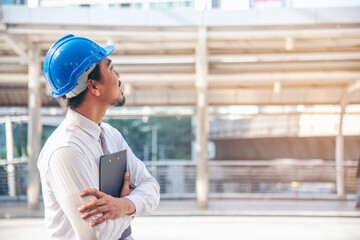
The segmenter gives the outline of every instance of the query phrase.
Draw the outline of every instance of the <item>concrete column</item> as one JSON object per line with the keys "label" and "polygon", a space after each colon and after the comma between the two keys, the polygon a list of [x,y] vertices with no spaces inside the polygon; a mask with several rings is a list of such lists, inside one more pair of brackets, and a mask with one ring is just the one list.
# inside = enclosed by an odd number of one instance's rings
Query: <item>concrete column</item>
{"label": "concrete column", "polygon": [[7,166],[8,186],[8,192],[9,196],[14,197],[15,197],[16,193],[15,172],[15,168],[13,164],[12,164],[14,157],[14,150],[13,135],[12,122],[9,115],[8,117],[7,115],[5,124],[6,134],[6,149],[7,161],[8,165]]}
{"label": "concrete column", "polygon": [[208,93],[207,86],[208,88],[207,80],[208,70],[207,47],[207,31],[205,27],[201,27],[198,31],[198,42],[196,50],[196,93],[197,97],[196,114],[196,159],[197,163],[196,168],[196,187],[197,205],[198,209],[208,209],[209,180],[207,148],[209,127],[208,118]]}
{"label": "concrete column", "polygon": [[337,194],[339,199],[345,199],[345,192],[344,171],[344,146],[343,125],[343,119],[347,103],[344,100],[341,104],[341,109],[339,127],[338,134],[336,138],[336,186]]}
{"label": "concrete column", "polygon": [[40,68],[41,70],[40,61],[40,51],[35,47],[29,48],[29,71],[28,94],[28,109],[29,113],[28,126],[28,175],[27,196],[28,210],[35,210],[39,208],[40,181],[39,174],[37,168],[37,161],[41,146],[42,127],[41,120],[41,97]]}
{"label": "concrete column", "polygon": [[155,126],[152,126],[152,161],[157,161],[157,151],[158,153],[157,148],[158,148],[157,145],[157,129],[158,131],[157,125],[153,125]]}

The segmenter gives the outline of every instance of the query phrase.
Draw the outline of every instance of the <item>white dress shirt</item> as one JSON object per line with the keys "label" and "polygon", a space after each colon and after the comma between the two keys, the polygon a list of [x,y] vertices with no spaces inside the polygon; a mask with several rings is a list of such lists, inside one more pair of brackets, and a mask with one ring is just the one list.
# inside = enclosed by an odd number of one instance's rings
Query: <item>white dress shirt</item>
{"label": "white dress shirt", "polygon": [[157,207],[160,198],[159,191],[160,187],[156,180],[150,175],[145,166],[134,154],[120,133],[108,124],[103,123],[99,125],[69,108],[65,119],[48,139],[39,156],[38,163],[38,168],[40,172],[45,210],[45,224],[52,239],[88,239],[118,239],[123,231],[131,224],[132,216],[126,215],[116,219],[108,220],[94,227],[90,227],[90,222],[102,216],[102,214],[98,214],[85,220],[81,218],[78,207],[97,198],[94,196],[80,197],[80,191],[92,188],[99,189],[99,159],[103,154],[99,138],[101,130],[100,126],[104,129],[106,142],[110,153],[127,149],[127,167],[130,174],[130,183],[136,187],[127,198],[131,200],[137,208],[134,216],[147,215]]}

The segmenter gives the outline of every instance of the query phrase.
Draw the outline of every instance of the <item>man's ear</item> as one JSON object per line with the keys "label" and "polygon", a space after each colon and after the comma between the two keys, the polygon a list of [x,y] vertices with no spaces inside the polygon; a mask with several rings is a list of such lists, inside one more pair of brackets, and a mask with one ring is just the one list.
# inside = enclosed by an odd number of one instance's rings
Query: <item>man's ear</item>
{"label": "man's ear", "polygon": [[87,86],[89,90],[93,95],[98,96],[100,95],[100,92],[97,85],[98,82],[92,79],[88,79],[87,84]]}

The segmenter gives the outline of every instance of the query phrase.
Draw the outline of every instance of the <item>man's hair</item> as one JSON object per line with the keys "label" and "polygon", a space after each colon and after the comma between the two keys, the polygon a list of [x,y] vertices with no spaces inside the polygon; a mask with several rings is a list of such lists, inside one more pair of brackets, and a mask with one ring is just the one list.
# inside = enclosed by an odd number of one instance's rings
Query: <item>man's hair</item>
{"label": "man's hair", "polygon": [[[66,95],[62,96],[62,99],[67,100],[67,107],[72,108],[70,109],[75,109],[80,106],[83,101],[85,96],[88,91],[88,88],[86,88],[86,89],[76,96],[71,98],[66,98]],[[99,64],[97,64],[95,68],[92,70],[88,76],[88,79],[92,79],[98,82],[100,81],[101,77]]]}

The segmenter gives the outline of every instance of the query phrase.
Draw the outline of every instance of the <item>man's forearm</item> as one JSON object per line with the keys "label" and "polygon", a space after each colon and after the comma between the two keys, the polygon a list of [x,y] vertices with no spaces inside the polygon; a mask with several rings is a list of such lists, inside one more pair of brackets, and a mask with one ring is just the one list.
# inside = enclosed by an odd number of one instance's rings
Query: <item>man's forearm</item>
{"label": "man's forearm", "polygon": [[125,214],[127,215],[131,215],[135,213],[136,211],[136,207],[135,205],[130,199],[126,198],[121,198],[125,200],[126,204],[126,209]]}
{"label": "man's forearm", "polygon": [[130,195],[125,198],[127,198],[133,202],[136,207],[136,216],[142,216],[149,215],[158,206],[160,198],[159,189],[158,185],[156,181],[151,181],[143,183],[136,187]]}
{"label": "man's forearm", "polygon": [[97,199],[86,203],[78,208],[78,212],[82,213],[81,218],[86,219],[100,213],[103,213],[103,216],[91,222],[91,226],[97,225],[107,220],[108,219],[112,219],[119,218],[125,215],[131,215],[136,212],[136,206],[131,200],[124,197],[120,198],[113,197],[95,189],[88,189],[81,192],[80,196],[84,197],[88,195],[93,195],[97,197]]}

